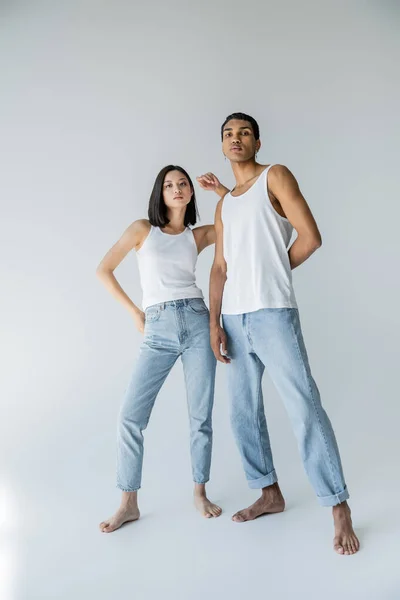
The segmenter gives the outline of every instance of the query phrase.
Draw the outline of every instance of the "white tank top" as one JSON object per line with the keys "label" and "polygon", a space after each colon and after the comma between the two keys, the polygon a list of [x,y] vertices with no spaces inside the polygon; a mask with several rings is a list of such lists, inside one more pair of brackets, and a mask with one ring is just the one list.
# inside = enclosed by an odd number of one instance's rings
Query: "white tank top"
{"label": "white tank top", "polygon": [[173,235],[162,232],[159,227],[151,226],[150,231],[141,248],[136,252],[138,263],[143,296],[142,306],[144,310],[152,305],[168,301],[187,298],[203,298],[202,291],[196,286],[195,271],[198,255],[197,247],[192,230],[188,226],[181,234]]}
{"label": "white tank top", "polygon": [[252,186],[240,196],[235,197],[228,193],[223,200],[222,211],[224,256],[227,264],[227,279],[225,283],[221,310],[222,314],[241,314],[256,311],[263,308],[297,308],[292,282],[292,275],[288,253],[288,246],[292,237],[293,228],[289,221],[277,213],[269,198],[267,190],[268,172],[272,165],[269,165],[261,174]]}

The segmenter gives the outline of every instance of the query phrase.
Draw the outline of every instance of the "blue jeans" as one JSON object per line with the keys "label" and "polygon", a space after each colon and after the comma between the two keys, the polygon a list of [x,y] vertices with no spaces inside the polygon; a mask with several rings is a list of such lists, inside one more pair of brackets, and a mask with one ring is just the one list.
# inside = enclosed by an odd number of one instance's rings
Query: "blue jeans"
{"label": "blue jeans", "polygon": [[228,338],[228,353],[232,362],[227,366],[229,387],[231,399],[231,423],[241,456],[249,488],[262,488],[277,482],[277,477],[274,466],[264,409],[261,382],[265,367],[285,404],[296,438],[306,472],[321,505],[333,506],[346,500],[349,496],[344,479],[338,447],[330,421],[322,406],[318,389],[311,372],[301,330],[298,310],[294,308],[263,309],[239,315],[223,315],[223,326]]}
{"label": "blue jeans", "polygon": [[[210,346],[209,333],[209,312],[203,300],[199,298],[170,301],[148,307],[145,312],[144,339],[140,349],[140,354],[130,383],[127,389],[120,413],[118,427],[117,452],[117,487],[124,491],[135,491],[140,489],[143,458],[143,431],[147,426],[158,392],[179,356],[183,364],[190,424],[190,443],[193,478],[196,483],[205,483],[209,480],[212,445],[212,413],[214,392],[216,361]],[[168,425],[173,429],[173,421]]]}

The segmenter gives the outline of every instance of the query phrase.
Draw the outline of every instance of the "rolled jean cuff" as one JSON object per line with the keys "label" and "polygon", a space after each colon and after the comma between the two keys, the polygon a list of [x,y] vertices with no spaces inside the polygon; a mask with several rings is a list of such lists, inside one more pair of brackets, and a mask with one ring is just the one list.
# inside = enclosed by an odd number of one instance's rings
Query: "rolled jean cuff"
{"label": "rolled jean cuff", "polygon": [[135,492],[139,490],[140,488],[140,486],[135,488],[127,488],[117,483],[116,487],[122,491],[125,492]]}
{"label": "rolled jean cuff", "polygon": [[268,474],[260,478],[252,480],[248,480],[248,482],[249,488],[254,489],[260,489],[272,485],[278,481],[275,469]]}
{"label": "rolled jean cuff", "polygon": [[349,498],[349,493],[347,489],[347,487],[345,487],[342,491],[337,494],[322,497],[320,496],[317,497],[318,501],[321,506],[334,506],[341,503],[345,501]]}

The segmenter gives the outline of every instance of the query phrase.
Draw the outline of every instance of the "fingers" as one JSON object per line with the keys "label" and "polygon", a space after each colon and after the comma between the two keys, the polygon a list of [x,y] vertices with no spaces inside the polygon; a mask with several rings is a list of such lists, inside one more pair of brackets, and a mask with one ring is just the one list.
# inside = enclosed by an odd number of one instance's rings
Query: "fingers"
{"label": "fingers", "polygon": [[230,359],[229,359],[225,356],[220,353],[215,353],[215,356],[218,361],[224,364],[228,364],[230,363]]}
{"label": "fingers", "polygon": [[229,355],[228,356],[227,337],[224,331],[221,336],[221,340],[222,354],[226,356],[227,360],[227,362],[230,362]]}
{"label": "fingers", "polygon": [[216,331],[211,331],[211,338],[210,340],[212,349],[216,359],[220,362],[226,364],[230,364],[231,360],[228,355],[227,341],[227,337],[224,331],[221,327],[218,327]]}
{"label": "fingers", "polygon": [[212,172],[210,172],[195,178],[203,189],[211,189],[215,187],[216,187],[217,183],[216,179]]}
{"label": "fingers", "polygon": [[213,348],[213,350],[215,357],[218,361],[223,363],[225,364],[229,364],[231,359],[220,351],[220,346],[216,347],[218,348]]}

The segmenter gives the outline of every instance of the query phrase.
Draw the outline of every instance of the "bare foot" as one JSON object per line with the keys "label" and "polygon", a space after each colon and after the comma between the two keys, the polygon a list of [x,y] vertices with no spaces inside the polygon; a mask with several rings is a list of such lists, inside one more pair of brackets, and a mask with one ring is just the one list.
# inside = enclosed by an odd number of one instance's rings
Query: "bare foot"
{"label": "bare foot", "polygon": [[206,518],[218,517],[222,514],[222,509],[217,505],[213,503],[204,495],[203,496],[195,494],[194,499],[194,503],[197,510]]}
{"label": "bare foot", "polygon": [[121,507],[111,518],[106,520],[101,523],[99,527],[102,532],[108,533],[112,532],[121,527],[124,523],[132,521],[138,520],[140,516],[140,513],[138,508]]}
{"label": "bare foot", "polygon": [[218,517],[222,514],[222,509],[218,506],[210,501],[207,497],[206,493],[205,484],[201,484],[195,483],[194,494],[194,502],[195,506],[202,516],[209,518]]}
{"label": "bare foot", "polygon": [[275,513],[283,512],[285,507],[285,502],[279,487],[277,483],[262,489],[262,496],[253,504],[249,507],[240,511],[233,515],[232,520],[236,522],[243,522],[253,520],[261,515]]}
{"label": "bare foot", "polygon": [[345,555],[350,555],[354,554],[359,550],[360,544],[358,539],[353,529],[350,508],[346,501],[333,507],[333,512],[335,532],[334,545],[334,549],[338,554]]}
{"label": "bare foot", "polygon": [[117,512],[109,519],[100,523],[99,527],[102,532],[109,533],[114,531],[122,526],[126,522],[138,520],[140,516],[137,500],[137,491],[131,492],[124,492],[122,494],[121,505]]}

